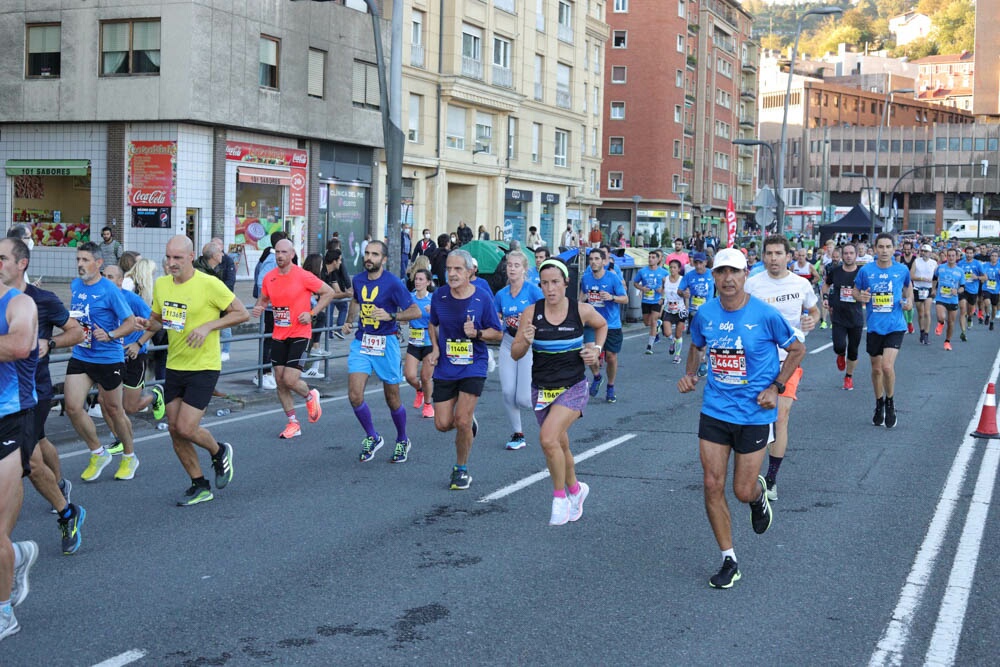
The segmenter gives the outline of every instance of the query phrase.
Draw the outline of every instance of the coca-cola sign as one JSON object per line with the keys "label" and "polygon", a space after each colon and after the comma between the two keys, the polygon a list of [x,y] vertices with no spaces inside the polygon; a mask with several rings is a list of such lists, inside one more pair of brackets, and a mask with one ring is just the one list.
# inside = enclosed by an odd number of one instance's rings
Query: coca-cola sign
{"label": "coca-cola sign", "polygon": [[167,191],[161,189],[148,191],[136,187],[132,192],[132,200],[133,204],[151,206],[149,205],[163,206],[168,203]]}
{"label": "coca-cola sign", "polygon": [[273,166],[308,167],[308,154],[306,150],[262,145],[242,142],[229,141],[226,145],[226,159],[251,164],[260,164]]}
{"label": "coca-cola sign", "polygon": [[176,165],[177,143],[173,141],[135,141],[129,143],[129,162],[127,171],[129,204],[133,206],[152,207],[171,207],[176,199]]}

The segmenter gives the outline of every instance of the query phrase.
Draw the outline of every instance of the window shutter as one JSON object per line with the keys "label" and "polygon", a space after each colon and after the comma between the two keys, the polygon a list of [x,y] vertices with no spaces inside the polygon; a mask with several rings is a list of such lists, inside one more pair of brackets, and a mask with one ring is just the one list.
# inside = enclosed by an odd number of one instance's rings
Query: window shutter
{"label": "window shutter", "polygon": [[367,73],[366,92],[365,100],[366,104],[375,108],[380,108],[380,98],[378,72],[377,67],[371,64],[366,64]]}
{"label": "window shutter", "polygon": [[363,62],[355,60],[353,63],[352,82],[352,101],[361,104],[365,104],[365,72],[367,64]]}
{"label": "window shutter", "polygon": [[308,95],[313,97],[324,98],[325,65],[325,52],[314,49],[309,49],[308,54]]}

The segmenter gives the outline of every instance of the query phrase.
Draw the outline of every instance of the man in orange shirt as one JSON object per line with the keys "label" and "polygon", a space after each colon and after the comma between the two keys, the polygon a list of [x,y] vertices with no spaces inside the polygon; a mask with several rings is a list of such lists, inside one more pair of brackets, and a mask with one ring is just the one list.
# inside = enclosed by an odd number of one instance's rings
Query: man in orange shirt
{"label": "man in orange shirt", "polygon": [[[274,248],[276,267],[264,277],[259,298],[253,309],[253,316],[258,319],[270,303],[274,314],[274,326],[271,349],[271,360],[279,400],[290,422],[278,437],[288,439],[301,435],[301,428],[296,417],[292,392],[304,397],[310,423],[318,421],[322,413],[318,391],[309,387],[300,377],[302,372],[301,359],[308,348],[312,334],[311,323],[316,314],[323,313],[334,295],[332,288],[316,276],[293,263],[295,252],[290,241],[286,239],[277,242]],[[311,303],[315,294],[316,304]]]}
{"label": "man in orange shirt", "polygon": [[589,235],[589,240],[591,247],[599,247],[603,239],[602,233],[598,224],[594,224],[591,231]]}

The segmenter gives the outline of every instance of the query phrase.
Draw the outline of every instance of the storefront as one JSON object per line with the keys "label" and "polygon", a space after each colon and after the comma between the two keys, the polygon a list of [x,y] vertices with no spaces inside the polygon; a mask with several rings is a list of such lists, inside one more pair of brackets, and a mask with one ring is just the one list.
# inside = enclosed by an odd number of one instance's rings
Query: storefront
{"label": "storefront", "polygon": [[345,270],[352,275],[363,269],[363,258],[361,254],[361,243],[367,234],[370,202],[370,188],[365,185],[338,183],[320,183],[319,196],[321,221],[325,217],[324,238],[329,239],[335,234],[340,238]]}
{"label": "storefront", "polygon": [[527,237],[527,223],[528,205],[533,199],[533,192],[529,190],[511,189],[505,190],[503,240],[517,240],[523,244]]}
{"label": "storefront", "polygon": [[35,245],[43,247],[74,247],[90,239],[91,196],[91,182],[90,161],[85,159],[44,160],[10,159],[5,164],[6,174],[13,179],[10,219],[13,223],[22,223],[30,226]]}
{"label": "storefront", "polygon": [[634,246],[641,247],[657,248],[670,246],[670,242],[664,243],[664,239],[669,239],[673,237],[672,224],[677,222],[670,219],[671,212],[664,210],[648,210],[638,209],[636,230],[634,240]]}
{"label": "storefront", "polygon": [[560,201],[560,194],[543,192],[540,195],[541,207],[539,221],[539,232],[544,242],[548,247],[553,248],[557,246],[559,239],[554,238],[555,233],[554,224]]}

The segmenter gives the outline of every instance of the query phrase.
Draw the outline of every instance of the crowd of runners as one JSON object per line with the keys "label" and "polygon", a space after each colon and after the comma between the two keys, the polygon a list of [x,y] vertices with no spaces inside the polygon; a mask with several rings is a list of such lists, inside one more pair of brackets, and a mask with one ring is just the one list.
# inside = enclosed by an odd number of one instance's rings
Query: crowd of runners
{"label": "crowd of runners", "polygon": [[[647,264],[626,281],[608,247],[589,247],[580,281],[571,285],[571,266],[541,247],[530,257],[516,248],[506,255],[506,285],[495,294],[477,272],[477,260],[463,248],[448,252],[439,286],[431,270],[415,262],[408,274],[412,287],[386,269],[387,246],[371,240],[364,249],[364,268],[342,293],[297,264],[293,244],[280,236],[273,239],[273,266],[258,276],[259,297],[249,310],[222,281],[196,269],[195,251],[188,237],[176,236],[166,244],[163,277],[126,276],[118,266],[103,266],[101,247],[89,242],[76,247],[77,269],[69,310],[55,295],[26,281],[31,249],[19,238],[0,239],[0,443],[0,640],[20,629],[12,609],[28,595],[28,573],[39,553],[36,543],[9,541],[22,504],[22,475],[27,477],[56,513],[65,555],[80,549],[86,509],[71,500],[72,481],[64,477],[56,450],[44,433],[54,393],[47,358],[55,349],[72,348],[64,383],[64,410],[91,455],[79,479],[91,483],[121,453],[115,480],[133,480],[138,468],[129,415],[149,408],[157,420],[165,417],[175,453],[191,482],[176,503],[185,507],[213,500],[213,484],[203,473],[197,448],[207,450],[217,492],[233,479],[233,446],[216,440],[201,422],[223,367],[220,332],[266,313],[270,328],[268,352],[276,394],[289,423],[276,437],[289,440],[303,434],[294,403],[302,397],[310,424],[321,420],[320,394],[302,373],[315,332],[335,296],[349,295],[350,305],[339,335],[351,338],[347,362],[349,400],[360,428],[359,463],[371,462],[386,443],[364,395],[370,376],[379,378],[395,432],[390,462],[406,463],[412,448],[400,386],[407,382],[416,392],[413,406],[441,432],[454,432],[455,457],[446,488],[463,491],[473,483],[468,463],[479,431],[476,408],[494,360],[489,344],[496,344],[502,402],[512,433],[502,444],[511,451],[527,447],[522,411],[532,411],[539,425],[539,443],[553,483],[550,525],[580,520],[590,488],[576,477],[569,433],[590,400],[618,401],[615,385],[623,343],[623,315],[631,290],[640,299],[647,356],[663,342],[671,362],[681,364],[685,335],[690,341],[678,391],[689,392],[706,379],[698,431],[707,514],[724,562],[709,585],[726,589],[740,578],[725,490],[730,457],[734,459],[733,490],[737,500],[749,504],[753,531],[763,534],[771,524],[781,463],[789,452],[789,416],[797,397],[807,332],[829,328],[835,364],[844,373],[843,390],[852,390],[864,330],[874,396],[873,425],[896,427],[895,361],[907,334],[919,333],[919,344],[930,345],[932,334],[950,351],[957,321],[963,343],[974,325],[993,331],[1000,290],[998,250],[983,246],[945,247],[903,242],[898,249],[892,235],[880,234],[870,250],[862,243],[826,243],[814,264],[782,235],[764,238],[760,247],[687,253],[679,241],[672,252],[649,250]],[[167,332],[166,372],[162,382],[144,389],[146,347],[160,330]],[[102,446],[85,403],[95,384],[102,413],[115,437],[114,446]]]}

